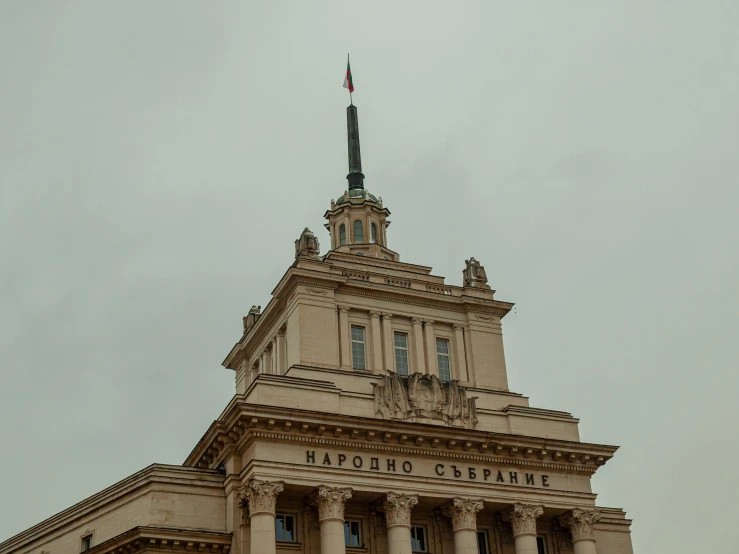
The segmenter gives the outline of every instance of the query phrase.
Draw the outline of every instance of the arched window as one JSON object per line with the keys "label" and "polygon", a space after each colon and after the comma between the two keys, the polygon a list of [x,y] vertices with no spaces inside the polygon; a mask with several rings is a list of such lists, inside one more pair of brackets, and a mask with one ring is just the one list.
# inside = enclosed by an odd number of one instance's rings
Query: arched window
{"label": "arched window", "polygon": [[346,228],[344,224],[341,224],[339,228],[339,244],[342,245],[346,244]]}
{"label": "arched window", "polygon": [[355,220],[354,225],[354,238],[353,242],[364,242],[363,231],[363,226],[361,220]]}
{"label": "arched window", "polygon": [[375,223],[371,223],[371,242],[376,244],[377,240],[377,227]]}

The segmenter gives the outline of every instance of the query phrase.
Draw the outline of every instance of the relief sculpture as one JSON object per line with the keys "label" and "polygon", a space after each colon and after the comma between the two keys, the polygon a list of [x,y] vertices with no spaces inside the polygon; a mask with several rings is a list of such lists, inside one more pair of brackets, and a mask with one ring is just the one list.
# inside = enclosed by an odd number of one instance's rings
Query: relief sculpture
{"label": "relief sculpture", "polygon": [[474,428],[478,421],[476,412],[475,397],[467,398],[466,388],[459,386],[458,381],[443,382],[435,375],[414,373],[407,377],[389,371],[378,383],[373,383],[375,413],[380,415],[385,419],[410,421],[433,420],[442,421],[448,425],[469,428]]}

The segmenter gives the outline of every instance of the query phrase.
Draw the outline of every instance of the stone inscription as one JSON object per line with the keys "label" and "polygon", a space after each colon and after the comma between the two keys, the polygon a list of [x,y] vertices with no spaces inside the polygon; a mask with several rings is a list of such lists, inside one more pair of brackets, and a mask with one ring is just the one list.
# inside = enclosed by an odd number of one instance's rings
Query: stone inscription
{"label": "stone inscription", "polygon": [[[458,464],[439,462],[434,465],[432,476],[472,481],[543,487],[550,487],[549,476],[533,472],[524,472]],[[306,450],[306,463],[312,465],[370,470],[385,473],[393,473],[428,476],[414,469],[413,463],[409,460],[393,458],[352,454],[323,452],[312,450]]]}

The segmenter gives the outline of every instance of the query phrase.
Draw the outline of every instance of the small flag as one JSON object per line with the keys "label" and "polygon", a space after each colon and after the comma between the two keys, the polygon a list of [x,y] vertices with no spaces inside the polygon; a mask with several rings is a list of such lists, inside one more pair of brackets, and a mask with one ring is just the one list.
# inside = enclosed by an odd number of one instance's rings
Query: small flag
{"label": "small flag", "polygon": [[347,64],[347,65],[344,83],[343,82],[343,87],[348,89],[351,94],[354,90],[351,71],[349,61],[348,59]]}

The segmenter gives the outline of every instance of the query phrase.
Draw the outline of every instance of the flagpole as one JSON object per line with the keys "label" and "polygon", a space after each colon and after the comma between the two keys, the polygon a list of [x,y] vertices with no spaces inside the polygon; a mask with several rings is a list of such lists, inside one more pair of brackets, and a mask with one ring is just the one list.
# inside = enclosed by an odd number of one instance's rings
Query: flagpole
{"label": "flagpole", "polygon": [[[353,106],[352,94],[351,89],[349,89],[350,97],[350,105]],[[350,66],[350,63],[349,52],[347,55],[347,68],[351,67]]]}

